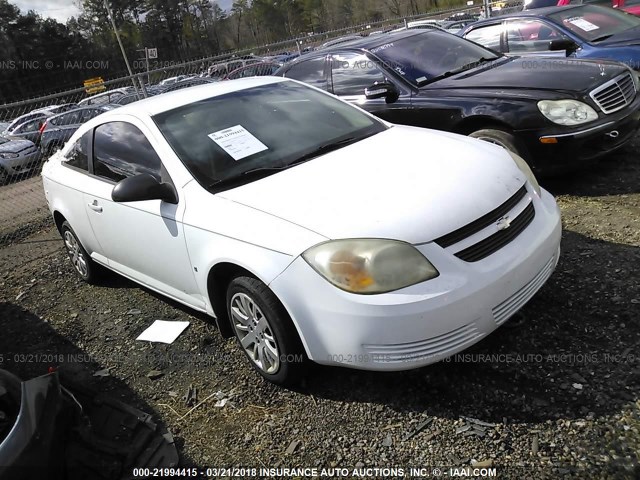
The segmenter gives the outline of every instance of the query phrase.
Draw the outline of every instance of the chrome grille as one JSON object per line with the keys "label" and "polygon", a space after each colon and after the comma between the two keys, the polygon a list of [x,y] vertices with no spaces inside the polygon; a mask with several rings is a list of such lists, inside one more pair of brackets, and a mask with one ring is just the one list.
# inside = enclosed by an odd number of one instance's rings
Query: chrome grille
{"label": "chrome grille", "polygon": [[632,102],[636,95],[636,88],[634,80],[630,72],[626,72],[621,75],[607,82],[594,90],[590,94],[591,97],[601,110],[606,114],[612,113],[624,108]]}

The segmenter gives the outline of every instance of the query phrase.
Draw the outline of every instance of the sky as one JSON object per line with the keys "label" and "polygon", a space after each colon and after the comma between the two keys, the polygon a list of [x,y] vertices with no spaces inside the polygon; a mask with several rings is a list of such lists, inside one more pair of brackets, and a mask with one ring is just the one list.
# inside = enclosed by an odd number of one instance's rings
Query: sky
{"label": "sky", "polygon": [[[9,0],[9,2],[17,6],[23,14],[30,10],[35,11],[44,17],[50,17],[64,24],[70,17],[79,15],[80,11],[77,6],[78,0]],[[225,10],[229,10],[234,0],[214,0]]]}

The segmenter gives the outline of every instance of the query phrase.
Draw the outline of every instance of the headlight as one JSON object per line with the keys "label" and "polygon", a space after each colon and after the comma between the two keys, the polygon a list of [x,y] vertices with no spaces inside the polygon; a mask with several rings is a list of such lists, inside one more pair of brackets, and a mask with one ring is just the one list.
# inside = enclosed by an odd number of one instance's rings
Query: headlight
{"label": "headlight", "polygon": [[524,173],[527,179],[532,186],[536,194],[539,196],[541,195],[541,189],[539,184],[534,174],[529,166],[526,161],[516,154],[508,150],[507,150],[511,157],[514,161],[519,169]]}
{"label": "headlight", "polygon": [[335,286],[349,292],[363,294],[378,294],[396,290],[437,277],[439,273],[431,263],[412,245],[400,241],[381,239],[348,239],[325,242],[309,249],[301,255],[317,272]]}
{"label": "headlight", "polygon": [[0,153],[0,158],[8,159],[17,158],[19,157],[19,155],[15,153]]}
{"label": "headlight", "polygon": [[568,126],[577,125],[589,122],[598,119],[598,115],[594,109],[585,103],[573,100],[542,100],[537,104],[540,111],[546,118],[557,124]]}

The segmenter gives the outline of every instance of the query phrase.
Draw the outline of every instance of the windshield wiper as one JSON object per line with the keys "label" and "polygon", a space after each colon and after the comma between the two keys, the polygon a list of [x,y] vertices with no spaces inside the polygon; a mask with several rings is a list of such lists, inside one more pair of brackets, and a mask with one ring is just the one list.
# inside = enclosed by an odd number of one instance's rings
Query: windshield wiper
{"label": "windshield wiper", "polygon": [[333,142],[322,145],[304,155],[285,165],[279,166],[274,166],[258,167],[227,178],[216,180],[206,188],[217,192],[252,181],[295,166],[310,160],[321,155],[338,149],[367,137],[371,135],[357,137],[349,137]]}
{"label": "windshield wiper", "polygon": [[431,78],[418,82],[418,88],[438,80],[444,79],[471,69],[476,67],[484,63],[501,58],[497,56],[496,57],[490,58],[482,57],[477,60],[473,62],[468,63],[457,68],[453,70],[447,71],[441,74]]}
{"label": "windshield wiper", "polygon": [[320,146],[313,150],[299,157],[295,160],[289,163],[286,167],[289,167],[300,164],[326,153],[337,150],[349,144],[354,143],[368,137],[369,135],[359,137],[349,137],[333,142],[328,143]]}
{"label": "windshield wiper", "polygon": [[608,35],[603,35],[592,40],[590,41],[593,42],[597,42],[605,40],[614,35],[612,34],[606,34]]}

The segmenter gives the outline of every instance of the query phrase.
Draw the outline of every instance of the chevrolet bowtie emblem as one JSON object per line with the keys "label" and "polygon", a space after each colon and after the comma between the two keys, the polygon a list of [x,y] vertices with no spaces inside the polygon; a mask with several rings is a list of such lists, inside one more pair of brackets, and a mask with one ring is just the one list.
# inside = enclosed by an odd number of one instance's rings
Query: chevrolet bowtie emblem
{"label": "chevrolet bowtie emblem", "polygon": [[499,231],[505,230],[509,228],[511,224],[511,220],[508,216],[504,216],[497,221],[496,225]]}

